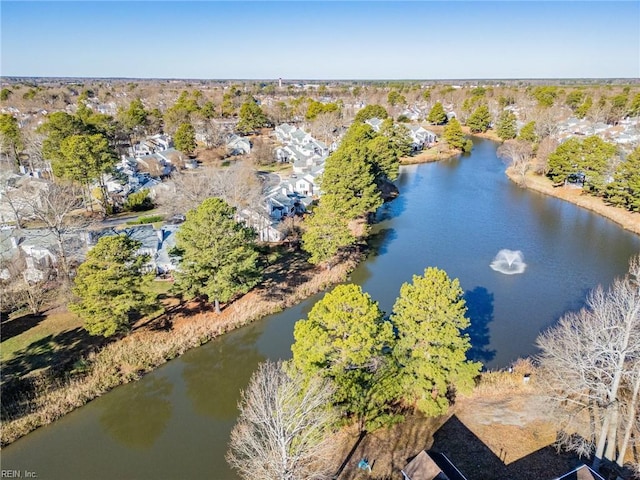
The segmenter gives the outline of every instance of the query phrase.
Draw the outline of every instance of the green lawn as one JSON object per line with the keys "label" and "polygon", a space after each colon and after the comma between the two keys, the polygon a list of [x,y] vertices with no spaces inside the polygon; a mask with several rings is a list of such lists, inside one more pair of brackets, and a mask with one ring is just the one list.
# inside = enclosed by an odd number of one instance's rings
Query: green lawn
{"label": "green lawn", "polygon": [[[48,337],[52,338],[61,333],[68,330],[73,330],[82,326],[82,321],[72,313],[65,310],[40,317],[36,317],[29,315],[20,316],[3,322],[0,346],[0,361],[5,362],[13,358],[17,352],[24,351],[30,346],[39,342]],[[6,339],[5,338],[9,332],[23,330],[23,332]]]}

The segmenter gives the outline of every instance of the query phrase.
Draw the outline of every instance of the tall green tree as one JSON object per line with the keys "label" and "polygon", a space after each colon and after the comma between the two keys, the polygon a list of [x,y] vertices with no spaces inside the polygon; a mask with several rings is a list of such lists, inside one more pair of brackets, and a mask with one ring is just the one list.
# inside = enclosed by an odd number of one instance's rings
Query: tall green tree
{"label": "tall green tree", "polygon": [[385,119],[389,116],[387,111],[382,105],[376,104],[372,104],[364,107],[358,111],[354,119],[354,123],[363,123],[367,120],[374,118]]}
{"label": "tall green tree", "polygon": [[393,345],[394,336],[391,324],[385,321],[377,303],[357,285],[349,284],[338,286],[314,305],[307,318],[297,322],[294,328],[293,364],[310,379],[318,376],[331,379],[336,391],[334,401],[345,413],[359,422],[361,429],[373,428],[388,415],[395,395],[393,375],[393,366],[386,351]]}
{"label": "tall green tree", "polygon": [[627,113],[629,117],[635,117],[640,116],[640,93],[637,93],[633,98],[630,103],[630,105]]}
{"label": "tall green tree", "polygon": [[60,148],[62,141],[71,136],[87,133],[86,128],[78,118],[65,112],[55,112],[47,115],[45,122],[37,130],[47,137],[43,140],[42,151],[44,158],[53,162],[64,160],[64,156],[61,152]]}
{"label": "tall green tree", "polygon": [[319,264],[327,262],[331,267],[331,261],[341,249],[353,244],[355,242],[355,238],[351,232],[345,219],[339,216],[334,214],[330,207],[326,207],[323,199],[319,206],[315,208],[313,214],[304,222],[305,230],[302,236],[302,243],[303,249],[311,255],[309,261],[311,264]]}
{"label": "tall green tree", "polygon": [[482,133],[486,132],[489,128],[492,120],[490,111],[486,105],[482,104],[483,105],[478,106],[467,120],[467,125],[470,129],[472,133]]}
{"label": "tall green tree", "polygon": [[537,143],[538,137],[536,133],[536,121],[530,121],[522,127],[518,135],[518,139],[529,142],[533,143]]}
{"label": "tall green tree", "polygon": [[19,166],[19,154],[24,148],[24,141],[17,120],[13,115],[7,114],[0,114],[0,151],[5,154],[11,156],[16,166]]}
{"label": "tall green tree", "polygon": [[450,148],[457,149],[466,152],[471,151],[472,145],[472,141],[466,138],[459,122],[456,118],[452,118],[451,120],[445,128],[443,134],[443,139],[446,141]]}
{"label": "tall green tree", "polygon": [[427,121],[432,124],[437,125],[444,125],[447,121],[447,116],[443,106],[440,102],[436,102],[430,111],[427,117]]}
{"label": "tall green tree", "polygon": [[615,171],[613,181],[606,186],[605,197],[611,204],[621,206],[633,212],[640,212],[640,147],[634,150],[624,161],[619,163]]}
{"label": "tall green tree", "polygon": [[182,123],[178,128],[175,134],[174,138],[174,142],[177,149],[186,154],[191,155],[195,151],[196,145],[195,133],[195,129],[191,123]]}
{"label": "tall green tree", "polygon": [[607,174],[611,161],[617,153],[616,146],[605,141],[596,136],[591,136],[584,139],[571,138],[559,145],[555,151],[548,158],[548,175],[555,184],[566,181],[570,175],[581,173],[585,175],[585,187],[594,193],[601,193],[604,187]]}
{"label": "tall green tree", "polygon": [[136,255],[137,250],[141,247],[141,243],[131,239],[124,235],[102,237],[88,253],[85,262],[78,267],[73,292],[79,299],[69,304],[70,310],[80,316],[84,321],[84,327],[92,335],[101,335],[107,337],[128,331],[134,316],[152,310],[156,303],[155,295],[149,294],[149,286],[153,279],[153,273],[144,274],[144,266],[149,259],[149,255]]}
{"label": "tall green tree", "polygon": [[207,198],[195,209],[187,212],[186,220],[176,234],[176,248],[181,258],[180,267],[176,274],[176,289],[189,296],[204,296],[215,305],[216,312],[220,312],[219,302],[227,302],[236,295],[246,293],[260,281],[261,274],[257,264],[258,256],[254,243],[255,231],[237,222],[235,218],[236,210],[220,198]]}
{"label": "tall green tree", "polygon": [[469,338],[461,332],[471,324],[465,316],[466,308],[462,290],[457,279],[451,280],[444,271],[436,268],[427,268],[422,276],[413,275],[412,284],[404,283],[401,288],[400,294],[394,305],[391,320],[397,332],[397,338],[394,354],[401,368],[398,374],[398,380],[405,403],[429,416],[435,416],[445,413],[449,405],[448,394],[452,389],[462,392],[471,390],[475,376],[479,373],[481,364],[466,360],[466,353],[471,347]]}
{"label": "tall green tree", "polygon": [[239,120],[237,127],[238,131],[245,134],[256,131],[259,129],[268,125],[269,121],[261,108],[253,99],[250,99],[241,105],[240,109]]}
{"label": "tall green tree", "polygon": [[593,105],[593,100],[591,96],[587,96],[581,105],[576,108],[575,113],[576,117],[581,119],[586,117],[587,115],[590,111]]}
{"label": "tall green tree", "polygon": [[504,140],[508,140],[516,138],[517,134],[517,124],[516,126],[517,119],[514,113],[508,110],[504,110],[501,114],[496,125],[496,129],[498,136]]}
{"label": "tall green tree", "polygon": [[[351,142],[345,137],[340,147],[326,160],[325,167],[321,182],[323,197],[331,198],[335,214],[347,219],[354,219],[375,211],[383,203],[380,194],[376,186],[374,172],[367,156],[366,144],[357,141]],[[361,126],[368,127],[368,125],[358,125]],[[374,131],[371,137],[375,137]],[[322,202],[327,203],[326,198]]]}
{"label": "tall green tree", "polygon": [[305,120],[314,120],[320,115],[327,113],[340,112],[340,104],[332,102],[330,103],[324,103],[316,101],[311,100],[307,108],[305,115]]}
{"label": "tall green tree", "polygon": [[407,127],[400,123],[394,123],[392,118],[386,118],[383,122],[380,128],[379,134],[389,139],[391,145],[398,157],[407,156],[412,152],[412,146],[413,140]]}
{"label": "tall green tree", "polygon": [[108,200],[103,174],[109,172],[117,161],[117,157],[104,134],[89,134],[73,135],[62,140],[59,147],[60,157],[52,158],[52,168],[55,175],[64,178],[77,182],[88,188],[92,181],[96,181],[101,191],[103,205],[107,210]]}
{"label": "tall green tree", "polygon": [[389,105],[394,106],[399,105],[403,105],[407,104],[406,97],[399,92],[395,90],[391,90],[388,94],[387,100],[389,104]]}
{"label": "tall green tree", "polygon": [[146,110],[141,100],[137,98],[130,103],[128,109],[119,109],[118,114],[118,119],[127,132],[137,137],[143,134],[149,122],[148,118],[149,114]]}

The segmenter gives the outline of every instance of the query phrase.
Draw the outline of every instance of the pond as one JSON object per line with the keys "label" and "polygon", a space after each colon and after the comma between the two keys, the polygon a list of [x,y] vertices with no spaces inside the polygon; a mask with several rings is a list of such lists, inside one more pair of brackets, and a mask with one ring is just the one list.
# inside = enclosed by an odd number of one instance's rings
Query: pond
{"label": "pond", "polygon": [[[397,183],[402,195],[381,208],[373,232],[371,253],[351,275],[350,281],[360,284],[389,313],[402,284],[431,265],[446,270],[450,277],[459,279],[465,295],[472,324],[469,333],[473,342],[472,356],[491,368],[503,368],[516,358],[535,353],[534,341],[539,332],[554,323],[565,311],[580,308],[588,291],[598,284],[608,285],[614,277],[626,273],[629,258],[640,251],[640,239],[607,220],[571,204],[522,189],[510,182],[504,174],[504,165],[496,156],[496,143],[476,138],[472,154],[440,163],[403,167]],[[174,360],[139,381],[118,388],[47,427],[38,430],[2,450],[2,469],[36,472],[39,479],[170,479],[195,478],[236,479],[224,460],[230,430],[236,421],[238,395],[261,360],[289,357],[294,322],[306,315],[320,294],[303,303],[217,339]],[[523,272],[509,276],[489,266],[502,249],[522,252]]]}

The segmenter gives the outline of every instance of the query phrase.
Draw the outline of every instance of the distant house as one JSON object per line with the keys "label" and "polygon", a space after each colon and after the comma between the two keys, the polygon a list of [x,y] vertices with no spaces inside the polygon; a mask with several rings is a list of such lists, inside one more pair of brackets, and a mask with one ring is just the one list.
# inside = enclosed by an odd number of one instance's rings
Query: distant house
{"label": "distant house", "polygon": [[412,147],[414,151],[422,150],[426,146],[434,144],[437,140],[436,134],[429,130],[427,130],[421,126],[417,125],[412,125],[408,124],[406,126],[412,139]]}
{"label": "distant house", "polygon": [[245,137],[241,137],[235,134],[230,136],[226,144],[227,152],[231,155],[240,155],[249,154],[251,149],[251,144],[249,140]]}

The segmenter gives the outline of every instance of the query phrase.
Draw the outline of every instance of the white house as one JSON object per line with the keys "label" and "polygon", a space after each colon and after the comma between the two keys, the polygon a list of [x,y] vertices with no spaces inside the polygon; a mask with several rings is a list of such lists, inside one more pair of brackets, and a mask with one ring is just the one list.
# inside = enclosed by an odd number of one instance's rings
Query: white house
{"label": "white house", "polygon": [[230,155],[242,155],[250,153],[251,148],[251,144],[247,137],[241,137],[237,135],[233,134],[229,138],[226,145],[227,150]]}

